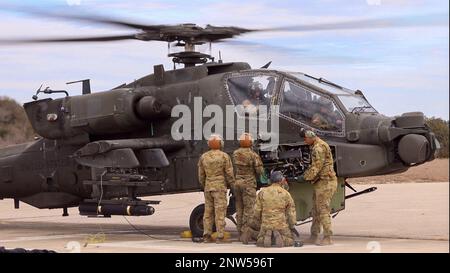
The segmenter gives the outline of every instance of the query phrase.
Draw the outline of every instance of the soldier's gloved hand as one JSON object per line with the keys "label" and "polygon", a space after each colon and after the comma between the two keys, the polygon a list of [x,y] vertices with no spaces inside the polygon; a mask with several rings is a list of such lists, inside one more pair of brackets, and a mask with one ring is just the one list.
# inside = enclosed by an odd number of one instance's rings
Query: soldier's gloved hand
{"label": "soldier's gloved hand", "polygon": [[298,177],[297,180],[298,183],[305,183],[309,181],[305,180],[304,176],[302,175]]}
{"label": "soldier's gloved hand", "polygon": [[269,180],[265,172],[261,174],[259,179],[261,184],[266,185],[270,184],[269,183]]}

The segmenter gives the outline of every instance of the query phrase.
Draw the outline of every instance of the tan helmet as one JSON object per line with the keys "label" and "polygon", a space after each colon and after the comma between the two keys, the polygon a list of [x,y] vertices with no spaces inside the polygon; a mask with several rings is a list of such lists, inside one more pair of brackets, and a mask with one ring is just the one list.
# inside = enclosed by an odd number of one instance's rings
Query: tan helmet
{"label": "tan helmet", "polygon": [[219,134],[212,134],[208,140],[208,144],[209,148],[215,150],[223,148],[224,144],[224,142],[222,138]]}
{"label": "tan helmet", "polygon": [[251,88],[249,88],[252,92],[259,91],[260,91],[260,92],[264,90],[262,89],[264,89],[262,84],[260,82],[256,81],[254,82],[252,82],[249,87]]}
{"label": "tan helmet", "polygon": [[305,130],[304,136],[310,138],[316,138],[316,136],[315,132],[311,131],[312,130],[307,130],[306,132]]}
{"label": "tan helmet", "polygon": [[251,97],[256,98],[254,97],[259,97],[263,95],[263,91],[264,89],[263,85],[259,82],[252,82],[249,87],[249,93]]}
{"label": "tan helmet", "polygon": [[252,147],[253,143],[253,138],[251,134],[249,133],[244,132],[239,138],[239,141],[240,147],[245,148],[247,148]]}

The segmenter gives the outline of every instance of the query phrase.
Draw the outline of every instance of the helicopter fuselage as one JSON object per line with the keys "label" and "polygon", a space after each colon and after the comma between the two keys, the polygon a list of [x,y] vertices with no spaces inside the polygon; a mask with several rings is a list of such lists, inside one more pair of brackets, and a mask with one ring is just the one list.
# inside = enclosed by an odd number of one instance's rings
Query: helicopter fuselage
{"label": "helicopter fuselage", "polygon": [[[408,113],[398,117],[387,117],[376,112],[360,91],[354,92],[323,80],[303,74],[264,69],[251,69],[247,63],[212,63],[168,72],[155,66],[155,73],[129,84],[107,91],[55,99],[45,99],[26,103],[24,107],[34,130],[41,136],[33,142],[0,149],[0,198],[14,198],[39,208],[64,208],[77,206],[87,200],[98,200],[100,188],[103,201],[126,197],[133,201],[135,197],[201,191],[197,178],[197,164],[199,156],[208,149],[203,129],[217,114],[204,114],[208,106],[215,105],[220,109],[233,109],[232,115],[223,113],[221,126],[213,129],[225,135],[225,151],[230,153],[239,146],[235,140],[243,131],[251,129],[252,106],[267,106],[267,112],[257,118],[270,129],[263,132],[256,130],[259,137],[254,149],[261,155],[267,171],[281,168],[292,182],[307,168],[310,160],[309,149],[298,133],[302,128],[313,130],[332,147],[337,175],[342,178],[378,175],[405,171],[410,167],[433,159],[437,146],[434,134],[426,127],[422,113]],[[185,123],[182,139],[174,139],[174,124],[180,121],[181,113],[173,114],[176,107],[189,110],[191,117],[189,126]],[[259,82],[263,88],[255,93],[250,87]],[[265,135],[277,134],[275,145]],[[276,118],[278,128],[271,128]]]}

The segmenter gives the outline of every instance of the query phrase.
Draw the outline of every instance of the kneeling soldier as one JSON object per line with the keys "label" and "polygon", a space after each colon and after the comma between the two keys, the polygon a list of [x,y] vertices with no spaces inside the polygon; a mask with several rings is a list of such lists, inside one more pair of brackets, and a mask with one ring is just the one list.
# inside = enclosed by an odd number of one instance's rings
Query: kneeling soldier
{"label": "kneeling soldier", "polygon": [[295,245],[292,231],[296,222],[296,212],[294,202],[289,192],[282,187],[288,183],[280,171],[274,171],[271,175],[270,179],[272,184],[265,188],[261,189],[256,199],[255,212],[253,221],[257,223],[261,223],[260,230],[257,239],[257,246],[262,247],[269,247],[273,246],[278,247],[286,247]]}

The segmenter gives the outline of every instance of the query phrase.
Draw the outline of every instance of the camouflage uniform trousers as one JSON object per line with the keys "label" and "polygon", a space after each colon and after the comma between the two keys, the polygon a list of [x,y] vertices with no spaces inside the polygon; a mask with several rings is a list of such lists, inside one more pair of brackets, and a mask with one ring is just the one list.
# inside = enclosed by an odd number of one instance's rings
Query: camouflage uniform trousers
{"label": "camouflage uniform trousers", "polygon": [[239,233],[242,233],[249,224],[250,219],[254,212],[254,207],[256,199],[256,190],[254,181],[248,181],[236,179],[236,182],[234,190],[235,198],[236,202],[237,224],[237,229]]}
{"label": "camouflage uniform trousers", "polygon": [[[261,227],[261,223],[252,219],[253,220],[249,222],[249,224],[244,230],[249,233],[251,239],[256,241],[257,246],[260,247],[264,247],[264,237],[267,231],[272,229]],[[279,230],[278,230],[281,236],[282,236],[284,247],[294,246],[294,238],[291,230],[287,228]]]}
{"label": "camouflage uniform trousers", "polygon": [[227,210],[227,196],[226,191],[204,191],[205,201],[205,209],[203,219],[204,235],[211,235],[213,230],[213,225],[215,224],[217,232],[219,238],[224,238],[225,218]]}
{"label": "camouflage uniform trousers", "polygon": [[275,230],[269,229],[262,227],[258,235],[256,245],[259,247],[264,247],[264,238],[267,231],[278,231],[280,234],[282,238],[284,247],[289,247],[294,245],[294,241],[292,233],[292,231],[288,228],[283,229],[279,230]]}
{"label": "camouflage uniform trousers", "polygon": [[321,231],[322,227],[324,236],[330,236],[333,234],[332,229],[331,218],[330,214],[331,208],[331,201],[333,196],[337,189],[337,177],[331,177],[325,180],[323,179],[314,184],[313,204],[312,213],[312,218],[311,235],[319,235]]}
{"label": "camouflage uniform trousers", "polygon": [[254,217],[250,217],[252,218],[249,218],[246,226],[244,227],[242,227],[242,234],[244,234],[244,233],[248,236],[248,240],[251,241],[257,241],[260,229],[261,229],[261,224],[259,221],[255,221]]}

